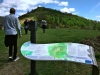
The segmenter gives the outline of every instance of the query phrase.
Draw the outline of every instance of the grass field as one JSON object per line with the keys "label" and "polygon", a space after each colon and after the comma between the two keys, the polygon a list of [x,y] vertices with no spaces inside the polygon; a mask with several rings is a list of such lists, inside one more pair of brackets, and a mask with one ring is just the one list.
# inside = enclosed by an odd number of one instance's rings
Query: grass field
{"label": "grass field", "polygon": [[[22,28],[22,34],[23,34],[22,38],[18,38],[18,55],[20,58],[21,59],[15,62],[9,62],[8,59],[8,48],[4,46],[4,31],[2,30],[0,30],[0,75],[29,75],[30,71],[30,60],[27,59],[22,56],[20,52],[20,48],[23,43],[30,40],[30,32],[26,35],[25,36],[24,31]],[[36,42],[39,43],[50,43],[67,42],[72,42],[81,43],[79,42],[86,38],[94,38],[98,36],[99,34],[100,36],[100,31],[94,30],[89,30],[75,29],[71,29],[63,28],[61,29],[48,29],[47,28],[46,33],[42,33],[42,29],[38,29],[38,31],[36,33]],[[83,64],[69,62],[59,61],[60,62],[56,61],[37,61],[36,63],[37,67],[36,65],[37,73],[39,75],[91,75],[91,70],[92,70],[91,66],[90,66]],[[100,67],[100,59],[97,57],[98,66]],[[96,53],[96,56],[100,56],[98,54],[100,53]]]}

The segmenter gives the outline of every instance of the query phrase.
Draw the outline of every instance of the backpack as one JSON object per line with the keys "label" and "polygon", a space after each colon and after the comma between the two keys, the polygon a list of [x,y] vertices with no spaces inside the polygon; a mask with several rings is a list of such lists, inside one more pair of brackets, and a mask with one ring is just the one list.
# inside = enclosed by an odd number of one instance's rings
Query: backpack
{"label": "backpack", "polygon": [[42,25],[47,25],[46,21],[44,20],[42,20]]}

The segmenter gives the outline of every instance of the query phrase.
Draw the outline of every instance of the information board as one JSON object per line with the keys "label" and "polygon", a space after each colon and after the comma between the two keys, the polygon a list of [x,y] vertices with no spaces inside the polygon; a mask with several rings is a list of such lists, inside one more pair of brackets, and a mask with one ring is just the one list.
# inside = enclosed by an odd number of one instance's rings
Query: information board
{"label": "information board", "polygon": [[90,46],[84,44],[72,43],[56,43],[42,44],[38,44],[30,43],[30,40],[29,42],[25,42],[21,47],[21,52],[23,56],[31,60],[58,60],[69,61],[83,63],[92,65],[93,64],[97,65],[96,61],[94,57],[95,57],[94,55],[93,48]]}

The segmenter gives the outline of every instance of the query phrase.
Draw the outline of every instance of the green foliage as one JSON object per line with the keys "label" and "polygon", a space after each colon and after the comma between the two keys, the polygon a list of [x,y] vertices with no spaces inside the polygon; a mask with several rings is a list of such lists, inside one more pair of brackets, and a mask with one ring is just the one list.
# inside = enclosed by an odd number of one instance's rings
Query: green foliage
{"label": "green foliage", "polygon": [[26,14],[19,17],[20,20],[31,17],[36,17],[36,19],[38,22],[38,24],[41,24],[41,20],[44,18],[47,20],[48,26],[46,27],[51,28],[71,28],[69,27],[73,28],[77,27],[75,28],[88,29],[92,29],[96,30],[100,28],[98,28],[100,24],[100,22],[98,21],[96,21],[88,19],[85,18],[80,16],[71,14],[72,13],[66,13],[68,12],[64,13],[63,13],[57,10],[55,10],[48,8],[42,7],[38,7],[38,8],[33,10],[30,12],[29,12]]}

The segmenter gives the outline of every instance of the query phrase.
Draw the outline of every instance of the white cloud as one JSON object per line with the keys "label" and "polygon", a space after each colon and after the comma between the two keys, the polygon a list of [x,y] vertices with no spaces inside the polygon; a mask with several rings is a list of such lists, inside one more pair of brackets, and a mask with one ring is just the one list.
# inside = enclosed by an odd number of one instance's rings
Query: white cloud
{"label": "white cloud", "polygon": [[93,12],[96,8],[100,6],[100,2],[99,2],[92,8],[91,12]]}
{"label": "white cloud", "polygon": [[75,8],[69,8],[65,7],[63,8],[59,11],[64,12],[71,13],[75,11]]}
{"label": "white cloud", "polygon": [[74,12],[71,14],[76,15],[80,14],[78,13],[80,12]]}
{"label": "white cloud", "polygon": [[23,12],[17,12],[16,14],[20,15],[19,16],[27,13]]}
{"label": "white cloud", "polygon": [[68,6],[68,2],[67,1],[65,2],[61,2],[57,5],[62,6]]}
{"label": "white cloud", "polygon": [[96,16],[96,18],[100,18],[100,14],[99,16]]}
{"label": "white cloud", "polygon": [[98,21],[100,21],[99,19]]}
{"label": "white cloud", "polygon": [[3,14],[1,15],[0,16],[5,16],[5,14],[8,15],[10,13],[8,12],[2,12],[0,9],[0,14]]}
{"label": "white cloud", "polygon": [[84,17],[86,19],[90,19],[88,17]]}
{"label": "white cloud", "polygon": [[[3,3],[0,4],[0,16],[4,16],[9,14],[9,10],[12,6],[13,7],[17,10],[19,11],[17,12],[16,13],[17,16],[25,14],[27,11],[31,11],[32,9],[36,9],[38,7],[42,7],[41,4],[46,4],[50,3],[57,4],[59,6],[68,6],[68,2],[67,1],[63,1],[61,2],[57,0],[3,0]],[[62,12],[66,12],[75,14],[79,14],[76,12],[75,13],[75,8],[69,8],[65,7],[60,10]]]}
{"label": "white cloud", "polygon": [[40,4],[38,7],[42,7]]}
{"label": "white cloud", "polygon": [[69,8],[70,13],[71,12],[74,12],[75,10],[75,8]]}
{"label": "white cloud", "polygon": [[59,3],[58,0],[36,0],[39,2],[47,4],[48,3],[55,3],[55,4]]}
{"label": "white cloud", "polygon": [[27,11],[27,10],[31,10],[36,8],[38,4],[42,4],[45,3],[43,4],[51,3],[58,4],[59,3],[58,0],[3,0],[3,3],[0,3],[0,16],[4,16],[8,14],[9,14],[9,8],[13,7],[17,10],[24,11],[25,12],[20,13],[21,12],[17,13],[18,15],[22,14]]}
{"label": "white cloud", "polygon": [[5,14],[8,15],[9,13],[9,9],[7,8],[0,8],[0,16],[5,16]]}
{"label": "white cloud", "polygon": [[89,17],[84,17],[87,18]]}
{"label": "white cloud", "polygon": [[100,2],[94,7],[96,8],[100,6]]}

